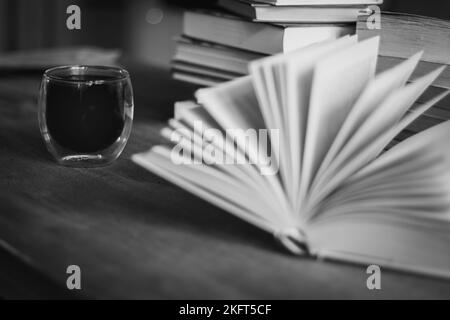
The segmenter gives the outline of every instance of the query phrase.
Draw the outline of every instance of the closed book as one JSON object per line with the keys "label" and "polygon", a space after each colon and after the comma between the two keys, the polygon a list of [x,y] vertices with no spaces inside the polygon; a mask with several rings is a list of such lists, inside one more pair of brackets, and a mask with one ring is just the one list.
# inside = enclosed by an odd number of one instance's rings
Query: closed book
{"label": "closed book", "polygon": [[177,80],[193,84],[202,87],[207,87],[214,86],[222,82],[226,81],[226,80],[203,74],[193,73],[175,69],[173,70],[172,71],[172,77],[176,80]]}
{"label": "closed book", "polygon": [[206,67],[218,69],[241,75],[247,74],[248,70],[248,63],[254,60],[264,57],[266,55],[219,45],[207,42],[197,41],[184,37],[177,39],[176,44],[175,53],[172,60],[200,65]]}
{"label": "closed book", "polygon": [[266,4],[256,3],[251,1],[239,0],[219,0],[218,3],[221,7],[233,13],[244,16],[253,20],[261,22],[284,23],[352,23],[356,22],[361,11],[365,11],[367,5],[335,6],[319,6],[315,5],[289,6],[275,6]]}
{"label": "closed book", "polygon": [[263,3],[272,5],[277,6],[293,6],[306,5],[329,6],[337,6],[360,5],[365,5],[382,4],[384,0],[259,0],[253,2],[259,3]]}
{"label": "closed book", "polygon": [[299,26],[287,27],[269,24],[263,24],[255,23],[236,16],[228,15],[219,12],[203,11],[187,11],[184,15],[183,33],[187,36],[196,39],[260,53],[268,54],[272,54],[291,51],[315,43],[325,40],[336,39],[344,35],[351,34],[355,32],[354,25],[318,25],[308,24]]}
{"label": "closed book", "polygon": [[171,67],[173,72],[183,73],[187,73],[192,74],[215,78],[219,80],[226,81],[234,79],[240,76],[238,74],[224,70],[213,68],[215,67],[209,67],[202,65],[180,61],[172,61]]}
{"label": "closed book", "polygon": [[421,60],[435,63],[450,64],[450,22],[446,20],[423,16],[399,13],[383,12],[381,16],[381,29],[369,29],[370,24],[367,23],[367,16],[360,16],[357,25],[357,33],[360,40],[362,40],[379,35],[381,39],[380,48],[380,55],[402,58],[407,58],[411,55],[419,51],[424,50],[424,54]]}

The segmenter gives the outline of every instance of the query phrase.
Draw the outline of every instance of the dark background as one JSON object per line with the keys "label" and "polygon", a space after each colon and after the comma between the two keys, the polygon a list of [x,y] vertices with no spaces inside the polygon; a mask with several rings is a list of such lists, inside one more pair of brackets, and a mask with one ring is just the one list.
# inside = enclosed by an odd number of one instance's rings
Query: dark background
{"label": "dark background", "polygon": [[[142,62],[168,66],[173,48],[173,38],[181,32],[182,10],[187,7],[201,7],[211,5],[213,0],[192,1],[186,0],[34,0],[0,0],[0,52],[22,49],[62,46],[81,45],[93,45],[111,48],[120,48],[129,55]],[[437,17],[450,20],[450,0],[417,1],[405,0],[385,0],[381,10],[406,12]],[[81,7],[82,30],[68,30],[65,23],[67,18],[66,9],[71,4],[77,4]],[[151,24],[146,21],[146,15],[148,11],[155,8],[162,10],[164,15],[162,21],[157,24]]]}

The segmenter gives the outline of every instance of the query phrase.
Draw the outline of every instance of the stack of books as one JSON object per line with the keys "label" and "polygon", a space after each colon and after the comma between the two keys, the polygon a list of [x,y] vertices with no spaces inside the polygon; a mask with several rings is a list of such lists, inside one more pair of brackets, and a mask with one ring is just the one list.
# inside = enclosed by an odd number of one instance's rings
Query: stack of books
{"label": "stack of books", "polygon": [[326,40],[333,40],[349,34],[354,34],[356,30],[356,23],[360,14],[367,13],[369,5],[380,4],[383,0],[222,0],[218,0],[216,10],[194,11],[187,11],[184,15],[183,35],[177,39],[176,51],[173,59],[172,68],[174,78],[204,86],[210,86],[248,74],[248,62],[273,54],[287,52]]}
{"label": "stack of books", "polygon": [[[219,9],[215,11],[185,11],[183,34],[178,40],[172,67],[174,78],[203,86],[213,86],[248,74],[248,66],[250,62],[273,54],[290,52],[310,45],[317,42],[339,38],[345,35],[356,33],[360,41],[380,35],[380,49],[377,61],[377,74],[391,68],[417,52],[425,51],[410,80],[414,82],[417,78],[439,67],[450,63],[450,22],[434,18],[400,13],[381,12],[381,28],[370,29],[369,16],[373,14],[372,6],[383,1],[363,0],[258,0],[258,3],[248,0],[218,0]],[[416,133],[450,119],[450,97],[447,97],[430,109],[395,138],[387,149]],[[450,88],[450,69],[446,68],[433,84],[418,98],[418,103],[426,101]],[[414,112],[414,105],[409,112]]]}

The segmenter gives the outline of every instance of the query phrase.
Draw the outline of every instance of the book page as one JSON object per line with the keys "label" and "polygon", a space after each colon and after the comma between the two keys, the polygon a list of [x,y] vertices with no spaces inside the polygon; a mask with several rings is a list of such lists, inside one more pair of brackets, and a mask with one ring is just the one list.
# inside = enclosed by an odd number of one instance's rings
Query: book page
{"label": "book page", "polygon": [[[170,128],[162,128],[161,135],[167,139],[177,144],[177,147],[181,147],[180,151],[192,160],[192,165],[214,165],[219,170],[232,177],[242,185],[249,189],[256,189],[256,185],[259,193],[266,199],[272,199],[268,205],[274,212],[278,211],[282,206],[274,195],[274,193],[271,187],[255,167],[247,163],[229,164],[223,161],[227,156],[234,160],[235,154],[226,154],[231,149],[224,147],[225,141],[219,131],[215,137],[208,137],[206,143],[200,135],[208,133],[209,136],[217,130],[205,132],[197,132],[183,123],[184,117],[178,121],[173,119],[169,120],[169,124]],[[195,163],[195,159],[202,160]],[[203,110],[200,106],[197,110]]]}
{"label": "book page", "polygon": [[272,233],[275,233],[296,224],[290,217],[271,210],[266,201],[270,201],[270,199],[261,198],[259,193],[255,193],[255,189],[251,189],[247,188],[229,176],[211,167],[203,165],[176,165],[171,160],[171,151],[168,147],[156,146],[148,152],[133,156],[133,161],[162,176],[170,181],[226,210],[237,215],[241,218],[259,227]]}
{"label": "book page", "polygon": [[164,167],[168,160],[166,157],[155,152],[150,151],[150,152],[133,155],[132,160],[143,167],[157,174],[167,180],[200,197],[235,215],[240,218],[262,229],[272,233],[276,230],[269,222],[249,211],[244,209],[239,205],[224,199],[218,195],[212,192],[212,190],[203,188],[186,180],[181,176],[174,173],[168,170]]}
{"label": "book page", "polygon": [[[223,130],[227,131],[227,135],[232,138],[238,147],[246,156],[251,163],[258,167],[260,174],[264,175],[265,179],[271,186],[275,196],[280,200],[281,210],[292,212],[289,207],[289,202],[283,190],[281,182],[279,178],[279,165],[277,160],[272,151],[272,145],[276,144],[277,139],[260,139],[260,137],[268,137],[273,138],[271,133],[267,129],[261,114],[250,77],[243,77],[212,88],[198,90],[196,94],[198,100],[220,126]],[[247,139],[247,132],[254,133],[258,135],[257,139]]]}
{"label": "book page", "polygon": [[[403,117],[414,102],[421,94],[436,78],[442,70],[442,67],[417,81],[393,92],[385,100],[361,126],[352,137],[332,164],[328,170],[328,175],[329,179],[323,182],[320,189],[316,188],[317,192],[313,196],[310,201],[315,203],[319,202],[354,173],[377,156],[390,141],[403,129],[416,118],[420,115],[419,111],[407,117],[405,122],[397,122]],[[424,105],[423,112],[445,96],[448,93],[444,93]]]}
{"label": "book page", "polygon": [[386,97],[396,90],[405,85],[415,68],[421,56],[421,52],[408,59],[401,63],[395,67],[380,74],[366,87],[354,106],[350,111],[340,129],[318,171],[317,175],[313,184],[320,188],[320,183],[323,181],[322,176],[331,163],[335,158],[339,154],[356,132],[367,119],[386,98]]}
{"label": "book page", "polygon": [[343,261],[366,265],[376,264],[382,268],[388,268],[396,270],[412,272],[430,276],[438,276],[450,279],[450,257],[448,250],[450,243],[450,225],[448,221],[424,220],[417,222],[409,222],[387,215],[382,218],[369,216],[365,217],[354,215],[348,215],[331,221],[319,223],[311,227],[307,235],[309,240],[311,250],[319,258]]}
{"label": "book page", "polygon": [[284,70],[283,66],[285,59],[284,55],[280,54],[256,61],[250,64],[250,72],[252,76],[252,80],[262,116],[266,126],[271,132],[277,132],[277,137],[271,136],[271,151],[277,160],[280,166],[279,171],[284,190],[287,195],[288,199],[292,199],[290,184],[291,177],[290,172],[291,163],[286,155],[288,142],[289,138],[287,134],[285,103],[286,91]]}
{"label": "book page", "polygon": [[263,143],[253,144],[247,144],[238,133],[248,130],[253,130],[266,129],[264,121],[260,112],[259,107],[250,77],[243,77],[217,86],[213,88],[201,89],[196,92],[197,101],[202,104],[207,111],[224,130],[229,130],[231,136],[235,139],[238,146],[247,154],[251,161],[259,166],[264,170],[264,166],[277,165],[268,152],[268,146]]}
{"label": "book page", "polygon": [[[271,192],[264,183],[260,184],[261,188],[255,188],[255,184],[252,180],[248,178],[249,166],[229,165],[221,163],[216,163],[213,155],[208,152],[203,152],[204,148],[192,144],[191,140],[182,138],[178,140],[177,145],[183,147],[183,153],[174,153],[172,148],[170,154],[170,161],[176,165],[172,169],[178,172],[184,172],[184,170],[192,170],[188,173],[183,173],[183,177],[187,178],[190,177],[195,181],[201,185],[207,185],[215,191],[223,195],[229,194],[233,195],[235,191],[239,193],[238,198],[229,198],[241,204],[242,197],[246,198],[245,203],[253,198],[258,204],[253,204],[249,203],[250,208],[262,216],[266,218],[270,217],[274,219],[280,215],[279,209],[280,207],[276,201],[273,201],[273,196]],[[164,128],[162,134],[164,136],[173,138],[174,132],[168,128]],[[192,157],[202,157],[205,164],[200,163],[196,164],[191,162]],[[202,180],[200,172],[208,176],[207,180]],[[223,151],[216,149],[220,152]]]}
{"label": "book page", "polygon": [[365,87],[375,74],[376,63],[379,38],[373,38],[354,45],[318,63],[315,69],[311,93],[311,97],[309,109],[304,152],[303,151],[302,174],[300,188],[300,198],[304,199],[309,189],[311,183],[320,165],[351,108]]}
{"label": "book page", "polygon": [[307,123],[311,89],[312,84],[314,67],[317,62],[325,56],[339,51],[356,43],[357,37],[344,37],[336,41],[329,41],[314,45],[296,53],[290,55],[286,55],[286,83],[287,93],[286,110],[285,114],[287,119],[285,124],[288,129],[289,145],[289,155],[291,163],[292,188],[295,202],[294,203],[295,211],[299,212],[301,202],[299,195],[302,161],[302,157],[304,150],[304,142],[306,134]]}
{"label": "book page", "polygon": [[[393,147],[356,174],[337,190],[327,201],[326,205],[321,207],[324,211],[322,215],[333,215],[346,214],[357,211],[363,216],[366,212],[397,210],[403,210],[405,215],[413,215],[419,210],[424,218],[435,216],[450,220],[450,170],[448,166],[450,159],[450,151],[448,137],[450,130],[450,120],[417,134]],[[325,206],[330,210],[325,210]]]}
{"label": "book page", "polygon": [[417,134],[393,147],[371,163],[338,191],[328,205],[329,210],[308,225],[307,234],[311,246],[317,255],[327,258],[333,258],[360,263],[376,263],[381,266],[423,273],[430,275],[450,277],[450,257],[447,252],[450,245],[450,171],[448,164],[450,160],[450,120]]}
{"label": "book page", "polygon": [[409,192],[424,191],[431,194],[436,192],[438,185],[434,182],[433,177],[438,176],[442,170],[441,165],[435,155],[431,154],[425,154],[420,150],[416,150],[416,152],[400,157],[386,165],[382,169],[362,174],[357,174],[344,184],[334,193],[328,197],[320,206],[323,211],[322,217],[334,206],[341,208],[342,204],[354,205],[352,207],[357,207],[353,201],[359,199],[370,198],[372,192],[377,194],[384,193],[389,197],[394,194],[404,194]]}
{"label": "book page", "polygon": [[307,114],[309,105],[310,93],[314,66],[317,61],[327,55],[335,52],[356,43],[358,38],[354,37],[344,37],[336,41],[326,41],[312,45],[288,54],[279,55],[252,62],[249,68],[262,114],[267,127],[281,130],[279,144],[273,143],[273,151],[277,156],[281,165],[280,170],[283,175],[284,187],[290,198],[295,211],[298,212],[298,193],[301,163],[301,154],[303,150]]}

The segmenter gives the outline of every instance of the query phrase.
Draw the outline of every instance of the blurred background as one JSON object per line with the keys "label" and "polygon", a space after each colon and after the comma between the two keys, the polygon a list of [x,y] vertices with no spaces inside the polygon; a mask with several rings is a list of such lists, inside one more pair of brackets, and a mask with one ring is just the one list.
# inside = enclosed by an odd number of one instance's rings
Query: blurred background
{"label": "blurred background", "polygon": [[[182,21],[182,10],[188,7],[206,7],[212,4],[214,0],[189,1],[175,0],[29,0],[0,0],[0,54],[4,52],[25,49],[59,47],[63,46],[92,45],[108,48],[119,48],[128,56],[137,61],[148,64],[155,64],[169,68],[169,63],[173,50],[173,38],[180,34]],[[404,12],[419,14],[450,20],[450,0],[421,1],[405,0],[385,0],[381,10]],[[66,25],[66,8],[73,3],[81,7],[81,30],[67,30]]]}

